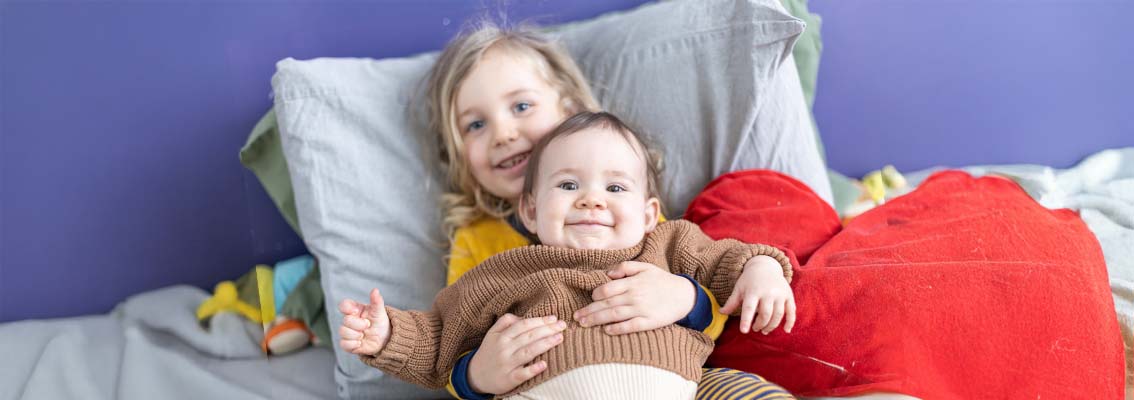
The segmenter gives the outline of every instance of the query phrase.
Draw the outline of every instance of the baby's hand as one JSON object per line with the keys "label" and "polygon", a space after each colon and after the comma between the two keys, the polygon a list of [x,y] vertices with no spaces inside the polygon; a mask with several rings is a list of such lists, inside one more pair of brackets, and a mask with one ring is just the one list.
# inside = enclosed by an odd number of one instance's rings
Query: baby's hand
{"label": "baby's hand", "polygon": [[619,264],[609,271],[608,275],[612,281],[602,285],[592,291],[593,302],[575,312],[573,317],[584,327],[605,325],[604,332],[611,335],[618,335],[646,331],[669,325],[679,321],[693,309],[698,289],[685,278],[670,273],[652,264],[634,261],[627,261]]}
{"label": "baby's hand", "polygon": [[554,315],[523,319],[511,314],[504,314],[488,331],[480,347],[470,361],[468,372],[468,381],[472,389],[480,393],[498,394],[507,393],[547,369],[547,361],[531,362],[537,357],[562,343],[567,325]]}
{"label": "baby's hand", "polygon": [[[747,261],[730,297],[720,311],[724,314],[731,314],[741,306],[740,331],[746,334],[751,330],[760,331],[766,335],[779,326],[782,320],[785,333],[790,333],[795,323],[796,315],[796,307],[792,291],[784,275],[782,266],[773,258],[766,256],[756,256]],[[752,321],[755,313],[756,320]]]}
{"label": "baby's hand", "polygon": [[373,289],[370,294],[370,305],[363,305],[349,299],[343,300],[339,305],[339,311],[345,314],[339,332],[341,337],[340,344],[343,350],[354,354],[365,355],[377,355],[388,342],[391,332],[391,328],[388,315],[385,308],[383,299],[377,289]]}

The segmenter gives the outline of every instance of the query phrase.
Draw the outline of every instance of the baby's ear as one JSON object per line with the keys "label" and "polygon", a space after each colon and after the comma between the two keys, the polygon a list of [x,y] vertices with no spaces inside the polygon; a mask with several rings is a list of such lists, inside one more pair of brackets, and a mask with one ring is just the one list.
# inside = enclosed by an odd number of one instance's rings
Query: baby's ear
{"label": "baby's ear", "polygon": [[658,224],[661,215],[660,210],[660,200],[655,197],[651,197],[646,201],[645,214],[645,232],[648,233],[652,232]]}
{"label": "baby's ear", "polygon": [[536,217],[535,200],[531,194],[521,194],[520,196],[518,209],[517,211],[524,226],[529,232],[536,233]]}

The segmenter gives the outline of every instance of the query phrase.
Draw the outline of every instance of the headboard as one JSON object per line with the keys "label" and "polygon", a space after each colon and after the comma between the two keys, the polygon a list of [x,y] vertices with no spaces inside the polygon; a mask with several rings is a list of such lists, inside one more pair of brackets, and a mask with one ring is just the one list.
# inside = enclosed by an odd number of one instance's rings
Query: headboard
{"label": "headboard", "polygon": [[[269,81],[276,61],[283,58],[403,56],[439,48],[470,16],[487,11],[548,24],[582,19],[638,5],[643,0],[550,2],[472,1],[401,1],[283,2],[186,0],[174,2],[0,2],[0,321],[106,312],[128,295],[180,282],[210,289],[217,281],[236,278],[257,263],[269,263],[306,252],[302,243],[281,218],[255,178],[240,165],[236,154],[256,120],[271,106]],[[824,50],[814,110],[832,168],[853,176],[892,162],[904,171],[941,164],[1034,163],[1065,166],[1102,148],[1134,145],[1134,77],[1134,26],[1126,20],[1134,13],[1134,3],[1122,1],[1046,2],[991,1],[811,0],[811,9],[823,16]]]}

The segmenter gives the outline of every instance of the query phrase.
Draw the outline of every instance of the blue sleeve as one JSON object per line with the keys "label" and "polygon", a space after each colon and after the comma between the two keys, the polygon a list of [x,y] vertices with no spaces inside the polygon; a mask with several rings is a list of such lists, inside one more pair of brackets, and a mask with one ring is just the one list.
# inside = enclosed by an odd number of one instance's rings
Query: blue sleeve
{"label": "blue sleeve", "polygon": [[460,358],[456,364],[450,376],[450,381],[456,394],[460,399],[473,400],[488,400],[492,398],[492,395],[484,394],[473,391],[468,381],[468,365],[478,349],[474,349]]}
{"label": "blue sleeve", "polygon": [[705,290],[692,276],[685,274],[678,275],[689,280],[697,292],[694,306],[688,315],[675,323],[678,325],[687,328],[699,331],[703,331],[712,323],[713,319],[711,303]]}

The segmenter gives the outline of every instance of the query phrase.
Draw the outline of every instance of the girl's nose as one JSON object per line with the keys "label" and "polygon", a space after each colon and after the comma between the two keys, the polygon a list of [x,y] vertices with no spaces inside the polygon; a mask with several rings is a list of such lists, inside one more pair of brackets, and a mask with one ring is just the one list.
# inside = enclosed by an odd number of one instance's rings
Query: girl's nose
{"label": "girl's nose", "polygon": [[493,146],[500,146],[515,141],[519,137],[519,133],[513,124],[505,122],[495,124],[493,132]]}

